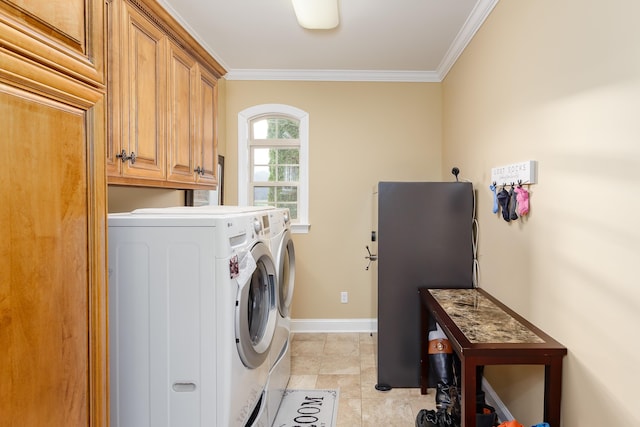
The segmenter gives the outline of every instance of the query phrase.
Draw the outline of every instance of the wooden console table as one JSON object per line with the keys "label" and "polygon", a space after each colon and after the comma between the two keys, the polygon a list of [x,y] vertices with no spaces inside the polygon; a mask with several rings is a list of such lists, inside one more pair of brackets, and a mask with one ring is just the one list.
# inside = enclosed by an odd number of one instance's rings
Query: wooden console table
{"label": "wooden console table", "polygon": [[462,390],[461,395],[462,427],[476,427],[476,367],[481,365],[520,364],[534,364],[545,365],[544,407],[544,421],[555,427],[560,427],[562,371],[562,360],[568,349],[514,312],[482,289],[432,289],[420,288],[419,292],[421,303],[421,394],[427,394],[429,368],[428,347],[428,329],[429,321],[432,316],[444,331],[461,361]]}

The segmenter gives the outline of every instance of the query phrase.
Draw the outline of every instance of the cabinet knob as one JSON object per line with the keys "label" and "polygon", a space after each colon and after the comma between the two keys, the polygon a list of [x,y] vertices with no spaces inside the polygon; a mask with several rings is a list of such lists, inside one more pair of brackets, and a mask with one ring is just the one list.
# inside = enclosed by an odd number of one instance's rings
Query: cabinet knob
{"label": "cabinet knob", "polygon": [[116,158],[122,159],[120,160],[123,162],[127,161],[126,160],[127,154],[126,156],[126,151],[123,149],[121,152],[121,153],[116,154]]}
{"label": "cabinet knob", "polygon": [[133,151],[130,155],[127,155],[126,151],[123,149],[120,153],[116,154],[116,158],[120,158],[123,163],[127,161],[131,161],[131,164],[135,164],[136,159],[136,155]]}
{"label": "cabinet knob", "polygon": [[199,165],[194,171],[195,172],[199,175],[203,176],[205,173],[205,169],[200,167]]}

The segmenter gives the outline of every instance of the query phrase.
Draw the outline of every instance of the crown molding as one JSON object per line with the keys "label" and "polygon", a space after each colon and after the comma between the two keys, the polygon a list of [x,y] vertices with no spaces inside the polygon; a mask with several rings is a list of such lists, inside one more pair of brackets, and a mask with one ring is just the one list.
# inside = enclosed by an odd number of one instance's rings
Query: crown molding
{"label": "crown molding", "polygon": [[225,72],[229,69],[228,65],[223,60],[191,26],[171,5],[164,0],[155,0],[161,7],[165,9],[167,13],[181,25],[184,29],[206,52],[210,54],[213,59],[218,62]]}
{"label": "crown molding", "polygon": [[438,67],[436,72],[439,77],[439,81],[443,80],[472,39],[489,15],[499,0],[479,0],[472,11],[467,20],[457,35]]}
{"label": "crown molding", "polygon": [[383,82],[440,82],[439,76],[436,72],[430,71],[379,71],[357,70],[285,70],[263,69],[233,69],[228,71],[225,77],[228,80],[274,80],[297,81],[360,81]]}

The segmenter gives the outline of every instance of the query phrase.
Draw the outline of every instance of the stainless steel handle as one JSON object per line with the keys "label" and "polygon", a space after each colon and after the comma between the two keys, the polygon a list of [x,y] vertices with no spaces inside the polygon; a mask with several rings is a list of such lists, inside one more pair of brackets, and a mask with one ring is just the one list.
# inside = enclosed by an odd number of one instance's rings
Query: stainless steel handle
{"label": "stainless steel handle", "polygon": [[120,158],[123,163],[127,161],[131,161],[131,164],[135,164],[136,158],[136,156],[134,152],[133,152],[129,155],[128,156],[126,152],[123,148],[120,153],[116,154],[116,158]]}
{"label": "stainless steel handle", "polygon": [[366,249],[368,253],[368,256],[365,256],[365,259],[368,259],[369,261],[365,269],[366,270],[368,271],[370,267],[371,263],[371,262],[376,261],[378,260],[378,256],[376,254],[372,254],[368,246],[366,246]]}

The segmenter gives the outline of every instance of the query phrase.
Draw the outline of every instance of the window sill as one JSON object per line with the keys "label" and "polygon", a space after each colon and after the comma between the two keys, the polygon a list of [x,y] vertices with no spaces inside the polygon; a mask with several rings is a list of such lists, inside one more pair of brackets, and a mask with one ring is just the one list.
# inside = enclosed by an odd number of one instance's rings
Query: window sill
{"label": "window sill", "polygon": [[297,223],[291,225],[291,230],[292,234],[308,234],[311,225],[309,224],[303,224]]}

